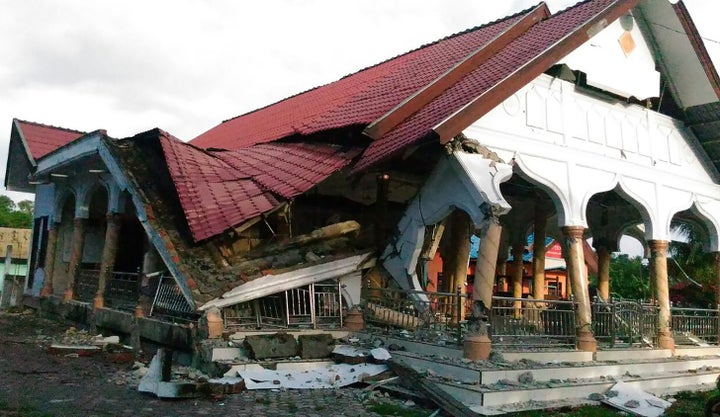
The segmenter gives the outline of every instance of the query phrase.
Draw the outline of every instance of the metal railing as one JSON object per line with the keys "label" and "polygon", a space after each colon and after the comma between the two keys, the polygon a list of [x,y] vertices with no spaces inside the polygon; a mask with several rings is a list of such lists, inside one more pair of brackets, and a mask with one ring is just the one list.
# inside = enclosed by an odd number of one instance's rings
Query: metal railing
{"label": "metal railing", "polygon": [[537,348],[568,347],[574,346],[576,334],[575,325],[575,308],[576,304],[572,301],[540,300],[494,296],[489,320],[490,324],[489,332],[493,344],[507,348],[507,349],[533,347]]}
{"label": "metal railing", "polygon": [[340,282],[326,281],[321,283],[313,283],[307,286],[287,290],[283,292],[247,302],[223,308],[224,326],[229,329],[293,328],[327,328],[342,327],[343,306]]}
{"label": "metal railing", "polygon": [[158,287],[148,316],[158,315],[183,320],[195,320],[195,309],[188,303],[180,288],[173,277],[165,277],[161,274],[158,279]]}
{"label": "metal railing", "polygon": [[410,291],[382,288],[364,288],[363,292],[362,303],[365,322],[383,326],[395,327],[411,331],[429,331],[443,333],[449,336],[449,341],[456,343],[462,343],[466,317],[470,316],[471,304],[467,295],[459,292],[453,293]]}
{"label": "metal railing", "polygon": [[[488,319],[489,325],[488,332],[493,345],[510,350],[518,348],[562,348],[573,347],[576,342],[576,302],[560,300],[540,300],[494,296]],[[464,336],[465,318],[470,316],[471,299],[463,293],[438,293],[380,288],[364,288],[363,293],[363,310],[366,323],[418,333],[429,329],[452,335],[455,342],[461,343]],[[659,309],[657,305],[641,301],[625,300],[611,300],[607,302],[597,299],[592,302],[592,328],[596,340],[603,345],[614,347],[620,344],[654,346],[657,338]],[[717,343],[720,336],[720,310],[680,308],[672,307],[671,312],[671,328],[676,335],[683,334],[690,343]]]}
{"label": "metal railing", "polygon": [[114,308],[132,311],[138,305],[139,295],[139,273],[117,272],[112,272],[107,283],[105,291],[105,299],[108,305]]}
{"label": "metal railing", "polygon": [[92,302],[98,290],[98,283],[100,272],[99,270],[91,269],[80,269],[75,285],[75,298],[80,301],[85,302]]}
{"label": "metal railing", "polygon": [[592,302],[593,332],[597,341],[614,347],[619,343],[631,345],[636,343],[652,346],[657,333],[658,306],[640,301],[626,300],[614,300],[604,301],[597,299]]}
{"label": "metal railing", "polygon": [[719,330],[720,322],[718,318],[718,309],[705,309],[685,308],[671,307],[671,329],[675,332],[691,338],[695,338],[700,339],[699,342],[714,343],[718,343]]}

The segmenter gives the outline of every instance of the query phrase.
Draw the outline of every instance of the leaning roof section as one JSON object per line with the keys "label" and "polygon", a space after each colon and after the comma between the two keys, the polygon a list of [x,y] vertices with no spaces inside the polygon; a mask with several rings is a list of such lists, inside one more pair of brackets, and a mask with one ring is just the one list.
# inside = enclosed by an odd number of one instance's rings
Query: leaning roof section
{"label": "leaning roof section", "polygon": [[160,130],[159,138],[170,176],[173,182],[194,241],[200,241],[222,233],[252,218],[277,208],[283,200],[292,198],[305,192],[348,164],[359,151],[326,144],[299,144],[285,143],[263,144],[236,151],[207,151],[181,141]]}
{"label": "leaning roof section", "polygon": [[332,83],[299,94],[269,106],[224,122],[195,138],[190,142],[200,147],[213,147],[229,149],[239,149],[253,144],[273,141],[285,137],[297,134],[306,135],[325,130],[356,125],[366,125],[378,118],[451,67],[478,47],[488,42],[521,17],[525,12],[451,36],[345,77]]}
{"label": "leaning roof section", "polygon": [[[365,168],[425,138],[447,140],[478,118],[552,65],[614,20],[634,7],[640,0],[588,0],[548,17],[544,4],[515,15],[440,40],[328,84],[222,123],[194,139],[192,143],[200,147],[238,149],[258,143],[270,142],[296,135],[305,136],[322,131],[357,126],[364,127],[375,122],[484,48],[492,49],[494,53],[482,54],[483,58],[462,77],[457,77],[432,99],[410,112],[391,129],[375,139],[357,163],[356,170]],[[498,44],[493,41],[539,10],[544,13],[529,25],[522,25],[511,38]]]}

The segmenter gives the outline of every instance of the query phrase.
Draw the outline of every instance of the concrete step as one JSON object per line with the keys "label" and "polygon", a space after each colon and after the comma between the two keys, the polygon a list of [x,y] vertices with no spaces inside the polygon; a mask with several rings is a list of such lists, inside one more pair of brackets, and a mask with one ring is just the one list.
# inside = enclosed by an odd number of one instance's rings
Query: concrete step
{"label": "concrete step", "polygon": [[[575,383],[544,384],[543,386],[523,387],[508,387],[502,390],[498,389],[493,390],[484,385],[467,385],[438,381],[438,386],[460,401],[482,414],[491,415],[490,409],[500,409],[505,405],[528,403],[532,404],[571,400],[585,401],[590,394],[597,393],[603,393],[609,389],[616,383],[616,379],[606,378],[599,378]],[[707,386],[708,390],[712,389],[718,370],[711,371],[700,371],[692,373],[684,372],[674,372],[637,378],[622,378],[623,382],[656,395],[663,395],[691,388],[697,390],[699,386]]]}
{"label": "concrete step", "polygon": [[512,363],[496,363],[489,367],[481,368],[473,362],[460,360],[441,361],[434,357],[421,356],[408,352],[397,352],[392,352],[393,357],[411,367],[422,371],[426,370],[432,375],[464,384],[482,384],[489,385],[498,383],[503,380],[517,381],[522,374],[531,371],[534,381],[541,382],[598,378],[603,377],[607,378],[620,377],[627,375],[651,375],[675,372],[720,370],[720,357],[704,357],[664,358],[660,356],[642,361],[637,360],[627,361],[621,363],[611,362],[586,362],[578,364],[561,363],[557,364],[536,364],[529,362],[524,364]]}

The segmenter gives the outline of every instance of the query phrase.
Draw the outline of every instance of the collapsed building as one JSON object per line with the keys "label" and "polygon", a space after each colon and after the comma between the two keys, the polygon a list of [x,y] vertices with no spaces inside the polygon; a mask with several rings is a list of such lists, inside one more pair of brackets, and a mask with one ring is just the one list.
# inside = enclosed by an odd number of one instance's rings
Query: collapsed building
{"label": "collapsed building", "polygon": [[[472,322],[463,338],[468,358],[485,357],[492,342],[493,323],[486,320],[509,253],[521,264],[529,233],[540,243],[549,235],[561,241],[574,305],[569,336],[578,350],[595,351],[598,346],[584,260],[586,239],[591,238],[598,257],[599,296],[609,298],[609,260],[622,234],[633,234],[644,242],[651,256],[651,277],[657,302],[656,325],[649,336],[658,347],[673,348],[666,258],[672,220],[680,219],[697,225],[706,238],[708,251],[718,252],[720,221],[717,128],[720,124],[720,81],[684,3],[661,0],[589,0],[552,15],[544,3],[499,20],[460,32],[327,84],[226,121],[186,143],[159,128],[117,140],[104,131],[82,132],[17,119],[13,120],[5,184],[9,190],[35,193],[34,231],[24,302],[107,328],[163,343],[190,344],[195,321],[209,338],[234,329],[338,328],[358,325],[358,312],[383,318],[386,325],[415,328],[426,318],[453,323]],[[533,254],[532,300],[545,300],[544,250],[539,244]],[[427,264],[438,256],[442,262],[442,290],[456,310],[427,291]],[[467,273],[471,234],[480,240],[470,294]],[[410,307],[401,311],[380,301],[397,298],[400,292]],[[509,277],[513,295],[521,299],[522,275]],[[513,300],[510,308],[520,311],[521,301]]]}

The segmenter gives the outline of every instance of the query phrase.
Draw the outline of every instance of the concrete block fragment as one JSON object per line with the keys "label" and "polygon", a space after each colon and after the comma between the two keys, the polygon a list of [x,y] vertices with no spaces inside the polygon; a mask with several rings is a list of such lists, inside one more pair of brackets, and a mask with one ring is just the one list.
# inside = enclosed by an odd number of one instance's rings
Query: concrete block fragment
{"label": "concrete block fragment", "polygon": [[247,359],[248,355],[244,348],[236,347],[230,347],[220,348],[216,347],[212,349],[212,361],[230,361],[240,359]]}
{"label": "concrete block fragment", "polygon": [[68,355],[85,356],[91,356],[99,354],[102,351],[100,347],[96,346],[88,345],[73,345],[53,344],[47,348],[47,353],[54,355],[59,355],[64,356]]}
{"label": "concrete block fragment", "polygon": [[299,352],[302,359],[316,359],[330,357],[335,346],[334,340],[331,334],[327,333],[320,333],[322,334],[310,335],[301,335],[298,337],[299,347]]}
{"label": "concrete block fragment", "polygon": [[297,342],[292,335],[285,333],[276,333],[267,335],[252,335],[245,338],[245,345],[251,358],[256,359],[280,358],[287,357],[293,357],[298,355],[298,347]]}

